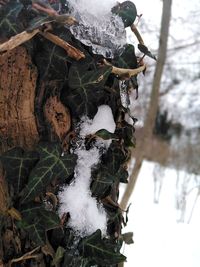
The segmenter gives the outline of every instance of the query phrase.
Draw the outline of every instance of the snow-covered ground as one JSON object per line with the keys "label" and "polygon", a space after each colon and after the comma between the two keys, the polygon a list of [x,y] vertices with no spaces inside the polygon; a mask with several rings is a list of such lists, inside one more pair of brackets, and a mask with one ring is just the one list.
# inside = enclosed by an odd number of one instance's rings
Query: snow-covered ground
{"label": "snow-covered ground", "polygon": [[[122,250],[129,260],[125,263],[125,267],[148,267],[180,267],[200,267],[200,255],[199,251],[200,237],[199,224],[200,226],[200,199],[195,208],[190,224],[177,223],[177,212],[175,207],[176,183],[176,171],[172,169],[166,169],[159,204],[154,204],[153,200],[154,196],[154,189],[153,172],[154,164],[146,161],[143,164],[141,172],[133,195],[130,201],[132,204],[129,214],[129,220],[128,225],[124,230],[124,232],[134,231],[134,244],[125,246]],[[192,207],[192,203],[188,209],[188,217]]]}

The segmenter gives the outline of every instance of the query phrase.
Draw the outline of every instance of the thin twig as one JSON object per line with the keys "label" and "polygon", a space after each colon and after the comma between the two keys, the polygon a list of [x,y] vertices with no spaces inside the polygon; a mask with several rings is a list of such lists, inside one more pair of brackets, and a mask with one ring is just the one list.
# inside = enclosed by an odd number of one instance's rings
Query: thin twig
{"label": "thin twig", "polygon": [[1,44],[0,45],[0,52],[4,52],[9,51],[15,48],[31,39],[39,32],[39,29],[36,29],[31,32],[24,31],[12,37],[7,41]]}
{"label": "thin twig", "polygon": [[133,24],[132,23],[131,28],[132,32],[134,33],[138,40],[140,44],[144,45],[144,42],[142,37],[136,26]]}

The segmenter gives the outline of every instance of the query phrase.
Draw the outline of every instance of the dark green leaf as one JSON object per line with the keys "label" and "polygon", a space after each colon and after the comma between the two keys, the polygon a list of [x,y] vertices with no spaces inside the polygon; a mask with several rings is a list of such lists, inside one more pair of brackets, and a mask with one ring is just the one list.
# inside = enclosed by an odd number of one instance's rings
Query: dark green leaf
{"label": "dark green leaf", "polygon": [[112,12],[118,15],[122,18],[125,27],[131,26],[134,22],[136,18],[137,14],[137,12],[136,7],[134,3],[130,1],[125,1],[121,3],[119,3],[114,7],[112,8]]}
{"label": "dark green leaf", "polygon": [[153,59],[156,60],[156,56],[151,53],[146,46],[142,44],[138,44],[138,49],[143,53]]}
{"label": "dark green leaf", "polygon": [[126,257],[118,252],[119,251],[115,251],[115,246],[107,241],[109,240],[102,239],[100,230],[97,230],[95,233],[90,236],[83,239],[79,245],[79,249],[82,256],[86,258],[90,258],[95,261],[96,264],[103,265],[109,265],[116,264],[122,262],[126,260]]}
{"label": "dark green leaf", "polygon": [[135,54],[135,49],[133,45],[129,44],[128,43],[125,47],[125,49],[121,55],[113,60],[113,65],[114,65],[120,68],[131,69],[137,68],[137,58]]}
{"label": "dark green leaf", "polygon": [[109,65],[95,70],[89,70],[85,69],[82,65],[75,64],[70,68],[69,75],[69,87],[66,93],[64,98],[64,102],[71,110],[73,116],[80,116],[87,115],[92,118],[96,114],[98,105],[101,105],[101,99],[103,99],[105,94],[104,89],[104,85],[112,69]]}
{"label": "dark green leaf", "polygon": [[39,159],[38,153],[29,151],[25,151],[21,148],[20,147],[16,147],[6,152],[1,156],[1,160],[4,168],[6,171],[6,179],[8,183],[8,184],[12,186],[16,195],[21,191],[27,182],[28,176],[30,171]]}
{"label": "dark green leaf", "polygon": [[[68,75],[68,62],[72,62],[73,60],[69,57],[64,49],[47,40],[43,38],[41,38],[39,44],[40,46],[38,52],[35,56],[36,64],[38,68],[41,81],[45,78],[47,78],[51,80],[57,80],[63,83],[67,81]],[[62,28],[57,30],[56,35],[60,37],[62,39],[68,42],[72,41],[71,40],[71,34],[67,29],[63,28]]]}
{"label": "dark green leaf", "polygon": [[23,197],[22,198],[22,204],[33,199],[45,190],[46,186],[56,177],[63,180],[66,179],[73,173],[76,162],[77,157],[76,155],[68,154],[61,157],[61,147],[57,144],[43,143],[38,146],[38,151],[40,156],[40,160],[32,171],[29,177],[28,183],[26,187],[22,193]]}
{"label": "dark green leaf", "polygon": [[133,232],[130,232],[122,234],[123,241],[127,244],[130,245],[128,244],[133,244],[134,243],[133,238]]}
{"label": "dark green leaf", "polygon": [[15,35],[21,31],[22,31],[22,29],[20,21],[18,17],[20,12],[22,11],[23,5],[18,1],[10,1],[10,3],[5,5],[4,7],[0,8],[0,36],[3,37],[12,37],[10,36]]}
{"label": "dark green leaf", "polygon": [[41,246],[45,244],[46,243],[46,239],[45,230],[41,221],[40,218],[37,218],[33,221],[28,223],[24,220],[18,222],[18,227],[22,228],[24,230],[29,233],[30,238],[36,245]]}
{"label": "dark green leaf", "polygon": [[95,136],[102,138],[104,140],[108,140],[112,139],[113,140],[117,140],[119,139],[115,134],[108,131],[104,129],[100,129],[102,130],[98,130],[95,134]]}
{"label": "dark green leaf", "polygon": [[123,139],[125,147],[135,147],[136,143],[135,137],[134,135],[135,129],[133,125],[131,125],[125,121],[124,120],[121,124],[121,127],[116,129],[116,134],[122,139]]}
{"label": "dark green leaf", "polygon": [[29,202],[29,203],[23,206],[22,206],[20,211],[22,216],[22,221],[18,223],[18,226],[28,232],[29,235],[32,241],[33,241],[38,245],[44,244],[46,240],[45,233],[45,232],[49,230],[60,226],[60,219],[58,215],[55,212],[46,210],[42,204],[37,204],[33,202]]}

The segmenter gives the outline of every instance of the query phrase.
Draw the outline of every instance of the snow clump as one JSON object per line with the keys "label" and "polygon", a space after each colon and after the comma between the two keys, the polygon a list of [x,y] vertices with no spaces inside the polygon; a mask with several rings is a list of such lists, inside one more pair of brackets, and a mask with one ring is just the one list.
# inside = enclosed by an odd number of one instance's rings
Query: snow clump
{"label": "snow clump", "polygon": [[116,127],[111,109],[108,105],[103,105],[98,108],[98,111],[92,121],[86,117],[83,118],[80,127],[80,132],[79,136],[82,141],[80,145],[76,149],[74,153],[78,156],[77,163],[75,170],[75,178],[74,182],[70,185],[63,188],[59,195],[60,205],[59,213],[61,217],[63,213],[70,212],[70,217],[68,225],[70,227],[80,235],[83,237],[91,234],[97,230],[97,228],[101,230],[103,235],[106,235],[106,230],[107,220],[106,213],[102,206],[98,203],[96,199],[91,196],[90,186],[91,180],[91,175],[92,169],[99,163],[103,148],[104,152],[108,149],[108,145],[107,141],[102,140],[97,142],[93,147],[87,150],[85,146],[85,137],[89,134],[93,134],[97,131],[101,129],[105,129],[113,133],[114,133]]}

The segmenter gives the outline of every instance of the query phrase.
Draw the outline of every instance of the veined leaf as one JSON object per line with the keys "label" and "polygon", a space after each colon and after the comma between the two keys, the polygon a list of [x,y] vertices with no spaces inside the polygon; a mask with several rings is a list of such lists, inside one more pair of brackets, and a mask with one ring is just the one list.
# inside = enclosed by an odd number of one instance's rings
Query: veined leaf
{"label": "veined leaf", "polygon": [[100,105],[105,96],[104,85],[110,73],[111,73],[112,67],[108,66],[103,67],[96,70],[88,70],[84,68],[84,66],[78,64],[74,64],[70,69],[69,74],[69,87],[65,94],[64,101],[71,110],[73,116],[89,115],[87,116],[92,117],[96,114],[98,105]]}
{"label": "veined leaf", "polygon": [[30,171],[36,163],[38,161],[39,157],[37,152],[25,151],[21,148],[20,147],[16,147],[6,152],[0,157],[4,168],[6,171],[6,179],[8,183],[8,184],[12,185],[13,188],[16,195],[21,191],[27,182],[28,176]]}
{"label": "veined leaf", "polygon": [[125,1],[121,3],[119,3],[114,7],[112,8],[112,12],[118,15],[122,18],[125,27],[131,26],[135,20],[137,15],[137,12],[136,7],[134,3],[130,1]]}
{"label": "veined leaf", "polygon": [[77,157],[76,155],[68,154],[61,157],[61,149],[59,145],[55,144],[44,143],[39,145],[38,150],[40,156],[40,160],[30,174],[27,186],[22,192],[22,203],[25,203],[34,199],[38,195],[43,192],[47,185],[56,177],[60,179],[66,179],[73,173],[76,162]]}
{"label": "veined leaf", "polygon": [[100,230],[98,230],[90,236],[83,239],[79,245],[79,249],[81,254],[84,257],[88,258],[88,257],[95,261],[96,264],[103,265],[110,265],[115,264],[126,261],[126,257],[114,249],[115,247],[114,245],[108,242],[108,240],[102,239]]}
{"label": "veined leaf", "polygon": [[7,4],[0,9],[0,34],[2,38],[2,35],[8,38],[9,37],[18,33],[21,31],[22,31],[22,27],[20,27],[20,21],[18,18],[19,14],[21,11],[23,7],[23,5],[18,1],[11,1],[9,2],[11,3]]}
{"label": "veined leaf", "polygon": [[18,226],[26,231],[29,235],[32,241],[34,241],[37,245],[41,245],[45,243],[46,241],[45,232],[49,230],[60,226],[60,219],[58,215],[55,212],[46,210],[43,204],[37,204],[33,202],[26,203],[28,204],[22,206],[21,209],[22,221],[18,223]]}
{"label": "veined leaf", "polygon": [[18,227],[19,227],[25,230],[29,234],[30,238],[36,245],[41,246],[45,244],[46,242],[46,238],[45,231],[44,229],[41,221],[40,218],[37,218],[37,219],[29,223],[28,223],[24,220],[21,221],[17,223]]}

